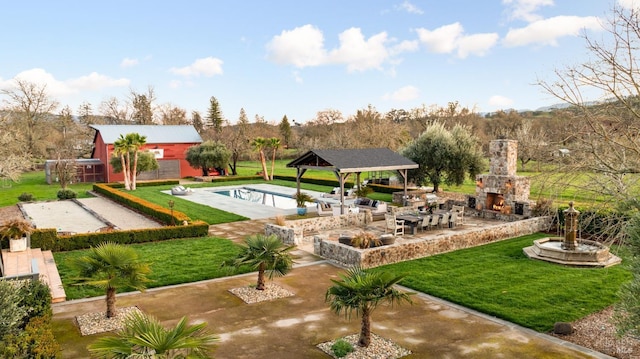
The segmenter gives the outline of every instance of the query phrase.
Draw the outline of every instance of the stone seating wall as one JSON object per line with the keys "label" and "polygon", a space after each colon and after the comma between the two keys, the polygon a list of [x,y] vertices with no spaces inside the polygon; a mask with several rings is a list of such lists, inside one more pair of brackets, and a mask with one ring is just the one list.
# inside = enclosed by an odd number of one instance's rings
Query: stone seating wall
{"label": "stone seating wall", "polygon": [[349,213],[337,216],[319,217],[288,221],[282,226],[272,223],[265,224],[265,234],[270,235],[274,234],[286,244],[295,245],[302,244],[305,237],[311,237],[316,233],[328,230],[355,226],[362,227],[372,222],[372,215],[370,210],[363,210],[358,213]]}
{"label": "stone seating wall", "polygon": [[396,240],[395,244],[366,249],[359,249],[333,241],[327,240],[326,235],[319,234],[314,236],[314,253],[339,265],[350,267],[358,264],[364,268],[368,268],[415,259],[499,241],[506,239],[539,232],[547,230],[551,222],[551,217],[537,217],[520,221],[501,223],[473,230],[445,233],[436,237],[429,237],[407,240]]}

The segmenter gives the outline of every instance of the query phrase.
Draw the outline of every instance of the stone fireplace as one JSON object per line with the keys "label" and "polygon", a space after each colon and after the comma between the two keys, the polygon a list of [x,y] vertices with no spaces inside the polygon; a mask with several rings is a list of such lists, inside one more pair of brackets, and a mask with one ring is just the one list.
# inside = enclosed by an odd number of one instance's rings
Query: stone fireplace
{"label": "stone fireplace", "polygon": [[490,143],[489,149],[490,155],[490,165],[489,174],[484,174],[476,176],[476,192],[474,200],[476,210],[489,211],[505,214],[530,215],[529,204],[530,182],[528,177],[520,176],[516,175],[517,167],[517,141],[513,140],[495,140]]}

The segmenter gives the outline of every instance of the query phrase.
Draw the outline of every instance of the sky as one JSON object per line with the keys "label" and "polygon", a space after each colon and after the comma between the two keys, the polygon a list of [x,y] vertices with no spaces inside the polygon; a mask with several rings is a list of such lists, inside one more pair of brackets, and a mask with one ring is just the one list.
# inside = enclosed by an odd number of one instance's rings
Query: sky
{"label": "sky", "polygon": [[578,64],[590,58],[582,35],[603,36],[602,23],[610,13],[614,2],[627,7],[633,0],[406,0],[391,1],[371,0],[273,1],[253,0],[149,1],[145,0],[73,1],[0,0],[0,89],[8,89],[19,79],[45,85],[47,93],[60,104],[59,110],[68,105],[75,114],[82,102],[89,102],[97,115],[101,102],[113,97],[125,102],[133,91],[144,94],[151,86],[157,98],[156,105],[169,105],[206,114],[211,96],[217,98],[224,117],[235,124],[243,107],[252,122],[256,115],[276,124],[286,115],[289,120],[301,123],[314,119],[319,111],[340,110],[345,118],[370,105],[383,113],[393,109],[445,106],[451,101],[483,113],[505,109],[531,110],[559,103],[536,84],[539,80],[553,81],[555,70]]}

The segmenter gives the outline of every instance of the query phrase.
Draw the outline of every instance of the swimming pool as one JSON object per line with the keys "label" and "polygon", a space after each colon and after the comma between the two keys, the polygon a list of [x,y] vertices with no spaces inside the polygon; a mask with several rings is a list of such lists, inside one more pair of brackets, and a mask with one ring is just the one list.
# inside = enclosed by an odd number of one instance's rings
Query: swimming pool
{"label": "swimming pool", "polygon": [[[284,194],[253,188],[244,187],[240,188],[221,190],[214,190],[209,192],[219,195],[225,196],[271,207],[282,209],[296,209],[296,201],[290,196]],[[312,202],[307,202],[308,207],[316,204]]]}

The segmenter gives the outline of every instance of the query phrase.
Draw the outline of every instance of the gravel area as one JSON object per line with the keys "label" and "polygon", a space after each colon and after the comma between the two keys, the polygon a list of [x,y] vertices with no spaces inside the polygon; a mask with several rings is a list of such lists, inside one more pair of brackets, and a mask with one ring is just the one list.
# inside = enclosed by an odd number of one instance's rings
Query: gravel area
{"label": "gravel area", "polygon": [[244,301],[245,303],[250,304],[282,298],[289,297],[295,294],[283,288],[278,285],[271,283],[267,283],[264,290],[256,290],[254,286],[248,287],[242,287],[230,289],[229,291]]}
{"label": "gravel area", "polygon": [[[357,344],[359,338],[359,334],[355,334],[340,338],[353,345],[354,351],[343,357],[345,359],[394,359],[403,357],[411,354],[411,351],[403,348],[396,344],[392,341],[381,337],[371,333],[371,340],[369,346],[366,348],[359,347]],[[317,345],[318,348],[332,357],[337,358],[333,353],[331,348],[335,341],[325,342]]]}
{"label": "gravel area", "polygon": [[106,317],[106,312],[97,312],[89,313],[75,317],[82,336],[118,330],[124,327],[124,321],[129,314],[135,312],[141,312],[136,306],[132,307],[117,308],[115,317],[109,318]]}
{"label": "gravel area", "polygon": [[590,315],[572,323],[574,332],[568,335],[552,335],[569,342],[577,344],[608,355],[616,358],[625,359],[635,359],[640,358],[640,340],[628,337],[617,338],[615,326],[612,321],[613,308],[609,307],[602,311]]}

